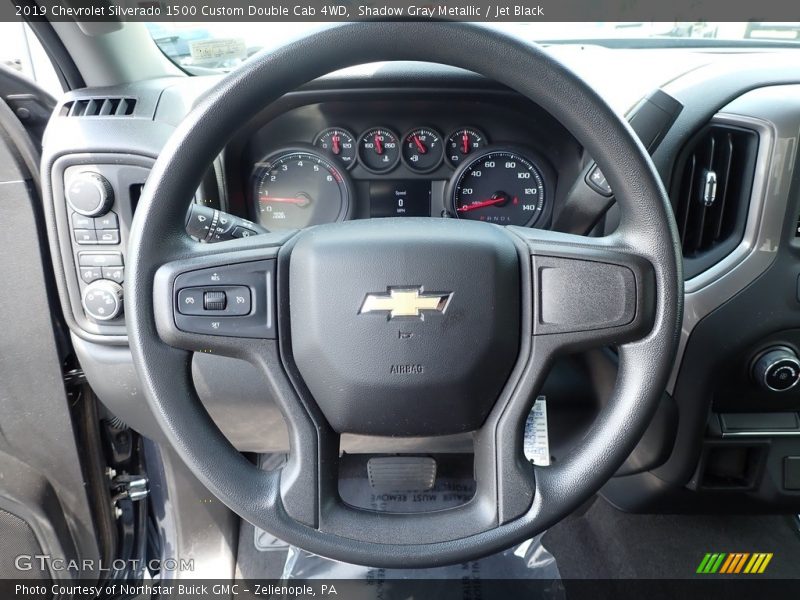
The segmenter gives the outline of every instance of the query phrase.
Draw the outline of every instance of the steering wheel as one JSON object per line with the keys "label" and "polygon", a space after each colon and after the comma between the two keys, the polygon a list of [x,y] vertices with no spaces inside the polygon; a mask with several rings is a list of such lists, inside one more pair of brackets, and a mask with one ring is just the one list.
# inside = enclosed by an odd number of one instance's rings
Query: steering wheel
{"label": "steering wheel", "polygon": [[[506,548],[553,525],[594,494],[616,471],[642,436],[664,390],[676,347],[683,301],[681,262],[675,223],[664,189],[645,151],[629,128],[587,84],[537,47],[480,27],[445,22],[370,22],[337,26],[254,58],[219,81],[178,126],[155,163],[137,209],[130,235],[126,292],[130,345],[144,392],[172,447],[210,491],[241,517],[299,548],[338,560],[379,567],[430,567],[474,559]],[[273,233],[211,245],[196,244],[185,232],[186,203],[229,138],[271,102],[318,76],[365,61],[419,60],[466,68],[506,85],[544,108],[573,134],[599,164],[615,192],[622,219],[615,234],[591,239],[540,230],[447,219],[373,219],[317,226],[297,232]],[[474,431],[475,496],[453,509],[410,514],[374,512],[346,505],[337,490],[340,433],[398,436],[448,434]],[[553,359],[565,353],[605,345],[617,346],[620,364],[613,394],[588,431],[569,454],[548,467],[534,467],[523,456],[524,423]],[[229,443],[205,411],[193,387],[190,371],[192,350],[245,359],[262,372],[266,394],[277,400],[289,429],[290,451],[284,467],[267,472],[252,464]],[[228,300],[219,317],[200,311],[209,292],[223,292]],[[395,40],[412,37],[414,44],[395,44]]]}

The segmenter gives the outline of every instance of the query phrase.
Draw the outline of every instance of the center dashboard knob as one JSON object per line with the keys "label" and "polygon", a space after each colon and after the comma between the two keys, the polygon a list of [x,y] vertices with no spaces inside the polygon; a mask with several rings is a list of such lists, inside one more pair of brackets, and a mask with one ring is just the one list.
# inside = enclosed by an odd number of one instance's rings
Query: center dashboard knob
{"label": "center dashboard knob", "polygon": [[108,280],[99,280],[92,283],[85,288],[82,297],[82,304],[85,311],[90,318],[100,321],[109,321],[119,316],[122,312],[123,288],[118,283]]}
{"label": "center dashboard knob", "polygon": [[800,361],[794,351],[787,347],[780,346],[769,349],[760,355],[753,365],[753,376],[759,385],[769,391],[780,392],[787,391],[795,387],[800,380]]}
{"label": "center dashboard knob", "polygon": [[98,173],[90,171],[86,171],[79,174],[70,180],[66,187],[65,194],[69,206],[76,212],[82,215],[92,217],[101,216],[109,211],[114,201],[113,188],[107,179]]}

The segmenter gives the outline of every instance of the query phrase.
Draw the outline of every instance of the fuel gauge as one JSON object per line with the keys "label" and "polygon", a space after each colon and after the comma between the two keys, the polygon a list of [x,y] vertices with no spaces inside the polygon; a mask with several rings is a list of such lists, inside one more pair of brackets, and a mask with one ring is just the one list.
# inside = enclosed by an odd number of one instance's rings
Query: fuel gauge
{"label": "fuel gauge", "polygon": [[425,127],[420,127],[410,131],[403,137],[402,158],[409,169],[419,173],[427,173],[436,169],[441,163],[444,152],[441,135],[433,129]]}

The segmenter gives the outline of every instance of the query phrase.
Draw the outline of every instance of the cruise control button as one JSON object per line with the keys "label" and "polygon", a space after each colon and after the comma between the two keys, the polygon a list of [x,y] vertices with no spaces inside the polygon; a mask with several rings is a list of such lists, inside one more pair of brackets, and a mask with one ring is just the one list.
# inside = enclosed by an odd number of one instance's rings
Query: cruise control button
{"label": "cruise control button", "polygon": [[251,298],[250,289],[245,286],[231,286],[226,289],[227,301],[227,305],[223,314],[226,316],[243,316],[249,314],[251,310]]}
{"label": "cruise control button", "polygon": [[[275,259],[269,259],[231,265],[223,265],[182,273],[176,277],[174,292],[174,321],[179,331],[211,335],[229,335],[246,338],[276,339],[275,316],[275,290],[274,285]],[[202,306],[203,294],[209,292],[225,292],[226,304],[224,310],[198,312],[195,307]],[[194,302],[186,303],[186,294],[193,294]]]}
{"label": "cruise control button", "polygon": [[75,239],[78,244],[97,244],[97,238],[95,230],[77,229],[74,232]]}
{"label": "cruise control button", "polygon": [[208,311],[223,311],[225,308],[227,299],[224,291],[206,291],[204,294],[204,308]]}
{"label": "cruise control button", "polygon": [[96,231],[97,242],[101,244],[119,244],[120,240],[119,229],[115,229],[113,230],[100,230]]}
{"label": "cruise control button", "polygon": [[79,270],[81,280],[85,283],[90,283],[99,279],[103,278],[103,274],[101,269],[96,267],[81,267]]}
{"label": "cruise control button", "polygon": [[73,213],[71,217],[71,221],[73,229],[94,229],[94,220],[90,217],[82,215],[78,213]]}
{"label": "cruise control button", "polygon": [[79,265],[82,266],[102,267],[107,266],[123,266],[122,254],[118,252],[108,252],[104,253],[96,252],[81,252],[79,255]]}
{"label": "cruise control button", "polygon": [[114,212],[110,212],[105,215],[100,217],[96,217],[93,219],[94,223],[94,228],[99,230],[114,229],[118,229],[119,225],[117,216]]}
{"label": "cruise control button", "polygon": [[204,290],[201,288],[186,288],[179,291],[177,300],[178,310],[181,314],[190,315],[202,315],[206,313],[204,306]]}
{"label": "cruise control button", "polygon": [[124,279],[124,267],[102,267],[102,278],[117,282],[118,283],[123,283]]}

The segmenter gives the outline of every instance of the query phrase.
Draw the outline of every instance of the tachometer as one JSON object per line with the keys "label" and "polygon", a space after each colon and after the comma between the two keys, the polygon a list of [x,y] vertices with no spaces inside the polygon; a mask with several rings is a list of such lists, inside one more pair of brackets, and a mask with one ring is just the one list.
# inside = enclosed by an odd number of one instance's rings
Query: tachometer
{"label": "tachometer", "polygon": [[477,220],[504,225],[533,225],[542,214],[545,202],[545,184],[541,170],[532,161],[517,151],[505,149],[484,150],[462,165],[454,175],[449,187],[449,194],[452,212],[459,218]]}
{"label": "tachometer", "polygon": [[295,229],[344,219],[348,211],[352,192],[352,187],[344,171],[315,150],[297,149],[287,149],[273,154],[257,165],[254,177],[254,196],[256,203],[256,212],[260,224],[270,230]]}

